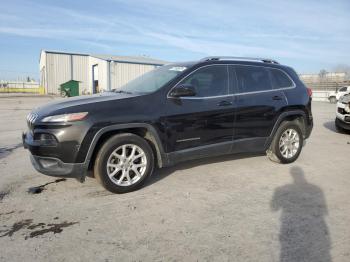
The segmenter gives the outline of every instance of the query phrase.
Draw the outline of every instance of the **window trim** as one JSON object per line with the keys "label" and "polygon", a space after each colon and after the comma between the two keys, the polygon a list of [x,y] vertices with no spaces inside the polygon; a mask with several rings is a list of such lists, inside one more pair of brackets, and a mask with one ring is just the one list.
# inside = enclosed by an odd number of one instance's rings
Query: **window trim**
{"label": "window trim", "polygon": [[[262,93],[277,91],[287,90],[296,88],[296,85],[293,79],[283,70],[282,69],[269,66],[261,65],[245,65],[237,63],[221,64],[216,63],[214,64],[204,65],[199,67],[182,78],[168,91],[167,95],[167,99],[179,99],[179,97],[174,97],[170,96],[171,91],[176,87],[177,87],[180,82],[194,73],[200,69],[211,66],[218,65],[225,65],[228,71],[228,77],[229,83],[228,81],[229,86],[228,91],[234,91],[230,87],[230,83],[229,66],[234,66],[232,67],[239,66],[260,67],[279,70],[286,74],[293,84],[291,87],[273,89],[272,82],[272,80],[269,71],[269,76],[271,83],[272,89],[250,92],[235,93],[224,95],[215,96],[201,97],[180,97],[180,99],[192,100],[209,99],[225,97],[237,96]],[[234,70],[235,74],[235,80],[238,85],[237,79],[237,75],[236,70]]]}

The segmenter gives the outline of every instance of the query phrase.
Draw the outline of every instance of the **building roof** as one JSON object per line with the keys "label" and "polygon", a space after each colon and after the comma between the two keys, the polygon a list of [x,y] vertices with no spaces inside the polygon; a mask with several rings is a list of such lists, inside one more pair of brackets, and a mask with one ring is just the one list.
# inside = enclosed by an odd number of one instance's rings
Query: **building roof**
{"label": "building roof", "polygon": [[148,64],[155,65],[163,65],[167,63],[169,63],[168,62],[161,60],[143,56],[124,56],[104,55],[96,55],[94,54],[90,56],[92,56],[103,60],[119,62],[132,63]]}
{"label": "building roof", "polygon": [[127,63],[140,64],[159,65],[163,65],[169,62],[149,57],[143,56],[117,56],[113,55],[95,54],[91,54],[72,52],[57,51],[47,50],[42,50],[42,52],[50,53],[55,54],[77,55],[85,56],[89,56],[97,58],[108,61],[122,62]]}
{"label": "building roof", "polygon": [[56,54],[60,54],[73,55],[88,56],[89,56],[89,54],[74,52],[59,51],[53,50],[42,50],[41,52]]}

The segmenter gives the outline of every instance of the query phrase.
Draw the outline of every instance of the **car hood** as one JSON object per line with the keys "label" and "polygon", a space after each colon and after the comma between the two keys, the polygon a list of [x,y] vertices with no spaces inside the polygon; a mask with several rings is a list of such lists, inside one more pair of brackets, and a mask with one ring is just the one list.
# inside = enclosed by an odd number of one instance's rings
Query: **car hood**
{"label": "car hood", "polygon": [[41,116],[46,116],[52,114],[71,112],[69,110],[75,107],[79,107],[83,108],[83,106],[89,104],[109,101],[113,100],[126,99],[140,95],[122,93],[108,92],[92,95],[86,95],[68,98],[52,102],[36,108],[31,112]]}

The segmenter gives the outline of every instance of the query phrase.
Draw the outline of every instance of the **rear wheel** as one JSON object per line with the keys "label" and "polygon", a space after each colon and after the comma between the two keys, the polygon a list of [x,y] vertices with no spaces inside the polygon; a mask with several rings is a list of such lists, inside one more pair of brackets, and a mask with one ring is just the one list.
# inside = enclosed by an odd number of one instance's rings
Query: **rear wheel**
{"label": "rear wheel", "polygon": [[268,156],[272,161],[285,164],[294,162],[299,156],[302,148],[303,142],[303,137],[300,125],[295,122],[291,122],[283,122],[278,129],[267,153]]}
{"label": "rear wheel", "polygon": [[95,176],[100,183],[108,190],[114,193],[124,193],[133,191],[140,188],[153,171],[154,165],[154,159],[152,150],[149,144],[142,138],[133,134],[125,133],[127,134],[119,134],[112,137],[105,142],[99,151],[95,160],[94,171]]}

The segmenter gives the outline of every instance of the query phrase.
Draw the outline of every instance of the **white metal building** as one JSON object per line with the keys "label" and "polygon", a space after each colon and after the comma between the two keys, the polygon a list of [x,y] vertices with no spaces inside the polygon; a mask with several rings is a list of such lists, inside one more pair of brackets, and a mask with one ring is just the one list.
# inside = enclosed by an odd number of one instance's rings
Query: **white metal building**
{"label": "white metal building", "polygon": [[47,94],[59,94],[59,89],[60,85],[68,81],[73,80],[79,81],[79,94],[89,94],[101,92],[103,90],[109,90],[113,88],[118,88],[129,81],[167,62],[147,57],[114,56],[104,55],[93,55],[42,50],[40,56],[40,84],[44,87]]}

